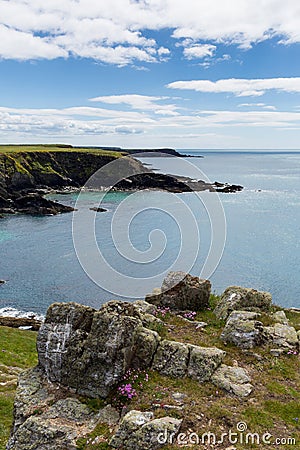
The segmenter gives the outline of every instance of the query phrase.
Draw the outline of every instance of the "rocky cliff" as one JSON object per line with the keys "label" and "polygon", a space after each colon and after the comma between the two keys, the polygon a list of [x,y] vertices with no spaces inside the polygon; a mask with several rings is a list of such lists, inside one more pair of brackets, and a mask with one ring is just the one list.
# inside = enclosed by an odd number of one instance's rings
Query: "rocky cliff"
{"label": "rocky cliff", "polygon": [[[99,169],[116,160],[123,155],[122,153],[96,150],[90,150],[55,148],[39,150],[30,150],[25,148],[17,151],[8,151],[0,153],[0,213],[12,213],[18,211],[24,213],[52,214],[71,211],[73,209],[42,198],[43,191],[50,189],[61,189],[67,186],[77,188],[83,186],[89,178]],[[123,163],[128,171],[140,171],[144,169],[141,163],[132,158],[125,158]]]}
{"label": "rocky cliff", "polygon": [[[210,404],[219,400],[234,414],[259,402],[260,390],[264,402],[272,381],[278,375],[272,372],[271,358],[284,358],[277,365],[282,364],[285,359],[296,368],[299,348],[299,335],[283,311],[275,308],[269,293],[233,286],[225,290],[213,314],[207,302],[211,287],[210,282],[182,273],[170,273],[164,281],[160,293],[146,298],[152,303],[140,300],[133,303],[114,301],[107,302],[98,310],[74,303],[56,303],[50,306],[37,338],[39,366],[20,374],[15,402],[13,430],[7,446],[7,450],[33,450],[111,448],[134,450],[154,450],[162,447],[173,436],[173,442],[178,432],[198,426],[207,404],[206,414],[210,414]],[[299,381],[299,372],[293,368],[287,381],[294,393]],[[210,317],[217,325],[210,336],[211,324],[195,320],[196,311],[199,317]],[[162,404],[157,397],[157,382],[164,384],[159,388],[169,400]],[[143,383],[148,381],[148,372],[152,380],[152,391],[143,390]],[[128,412],[127,404],[135,398],[137,399]],[[145,396],[138,400],[136,389]],[[174,391],[175,387],[187,392]],[[155,417],[156,408],[161,412]],[[188,415],[190,422],[184,424]],[[118,402],[126,397],[125,403]],[[166,386],[173,386],[171,392]],[[220,322],[216,317],[224,317]]]}
{"label": "rocky cliff", "polygon": [[12,151],[8,146],[8,150],[0,152],[0,213],[10,213],[19,212],[29,214],[53,214],[72,211],[72,208],[48,200],[43,197],[43,193],[50,189],[63,189],[67,187],[79,188],[85,185],[92,175],[96,173],[88,187],[94,189],[113,186],[114,190],[124,190],[128,191],[144,189],[156,189],[174,192],[186,192],[207,190],[221,192],[236,192],[241,190],[242,186],[224,184],[217,182],[210,184],[200,180],[196,181],[186,177],[178,177],[160,173],[156,173],[131,156],[123,157],[125,153],[85,148],[72,148],[68,149],[56,147],[33,147],[29,146]]}

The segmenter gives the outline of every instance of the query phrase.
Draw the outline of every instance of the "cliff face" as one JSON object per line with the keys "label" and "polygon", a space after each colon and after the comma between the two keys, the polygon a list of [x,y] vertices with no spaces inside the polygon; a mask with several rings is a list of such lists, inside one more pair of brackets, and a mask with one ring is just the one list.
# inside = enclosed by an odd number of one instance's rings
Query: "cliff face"
{"label": "cliff face", "polygon": [[14,151],[0,150],[0,213],[10,213],[19,212],[29,214],[55,214],[72,210],[72,208],[55,203],[42,197],[41,190],[49,189],[60,189],[66,186],[78,188],[85,186],[91,189],[113,186],[115,190],[133,191],[143,189],[151,189],[166,190],[172,192],[186,192],[208,190],[215,192],[236,192],[242,190],[241,186],[216,183],[211,184],[200,180],[196,181],[186,177],[180,177],[154,172],[132,157],[121,152],[117,152],[84,148],[72,149],[67,150],[59,147],[48,149],[29,146],[26,150],[22,148]]}
{"label": "cliff face", "polygon": [[87,180],[94,172],[108,163],[115,160],[123,154],[112,153],[109,156],[107,153],[82,151],[39,151],[35,152],[13,152],[0,154],[0,195],[6,197],[11,193],[22,190],[39,186],[44,186],[56,188],[68,185],[78,187],[84,185]]}
{"label": "cliff face", "polygon": [[[133,174],[145,172],[144,166],[138,161],[131,157],[121,158],[124,154],[115,152],[88,150],[66,150],[58,149],[49,151],[14,151],[0,153],[0,213],[10,213],[19,212],[27,214],[54,214],[72,211],[72,208],[56,203],[42,197],[41,192],[37,189],[59,189],[65,186],[80,187],[99,169],[105,167],[94,181],[98,184],[90,186],[96,188],[104,185],[109,186],[112,179],[117,179],[124,174]],[[117,162],[113,166],[108,163]]]}

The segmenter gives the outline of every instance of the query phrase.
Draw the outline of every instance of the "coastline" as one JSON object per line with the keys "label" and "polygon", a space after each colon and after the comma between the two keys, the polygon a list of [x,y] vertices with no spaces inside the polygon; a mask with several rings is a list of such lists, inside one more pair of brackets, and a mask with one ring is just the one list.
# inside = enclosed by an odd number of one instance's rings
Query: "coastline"
{"label": "coastline", "polygon": [[[133,191],[143,189],[149,189],[164,190],[175,193],[208,190],[214,192],[234,193],[243,190],[241,185],[216,182],[210,184],[200,180],[196,181],[186,177],[180,177],[168,174],[157,173],[130,155],[144,155],[144,151],[132,150],[130,154],[120,152],[90,148],[83,149],[59,147],[55,149],[51,147],[41,148],[21,146],[21,150],[0,152],[0,218],[5,214],[23,213],[28,214],[52,215],[73,211],[73,208],[47,199],[43,196],[48,192],[67,193],[74,189],[80,189],[97,170],[104,167],[109,163],[122,159],[124,173],[128,173],[127,177],[112,186],[115,191]],[[114,173],[104,172],[104,178],[100,179],[90,187],[95,190],[111,186],[110,180],[116,178]],[[156,156],[178,157],[177,151],[170,149],[152,149],[150,153]]]}

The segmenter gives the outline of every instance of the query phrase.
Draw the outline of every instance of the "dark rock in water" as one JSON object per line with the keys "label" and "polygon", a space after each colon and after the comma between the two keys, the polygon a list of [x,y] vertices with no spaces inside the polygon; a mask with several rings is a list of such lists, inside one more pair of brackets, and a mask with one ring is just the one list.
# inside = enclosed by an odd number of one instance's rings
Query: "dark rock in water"
{"label": "dark rock in water", "polygon": [[2,210],[4,208],[10,208],[12,205],[12,200],[10,199],[5,198],[0,195],[0,210]]}
{"label": "dark rock in water", "polygon": [[[223,184],[223,187],[217,187],[215,190],[217,191],[215,192],[232,193],[238,192],[243,190],[243,186],[239,185],[234,185]],[[220,186],[221,184],[222,183],[218,183],[219,185]]]}
{"label": "dark rock in water", "polygon": [[7,283],[6,282],[5,280],[1,280],[0,278],[0,285],[3,284]]}
{"label": "dark rock in water", "polygon": [[15,209],[19,212],[26,214],[49,215],[55,215],[61,213],[74,211],[74,208],[54,202],[43,197],[37,193],[33,193],[15,198],[14,205]]}
{"label": "dark rock in water", "polygon": [[100,207],[92,207],[88,209],[92,210],[90,211],[101,212],[107,212],[107,209]]}
{"label": "dark rock in water", "polygon": [[188,184],[183,182],[174,176],[151,172],[136,174],[120,181],[114,186],[114,190],[122,190],[127,191],[131,190],[152,189],[165,190],[171,192],[191,192],[192,188],[188,186]]}
{"label": "dark rock in water", "polygon": [[128,368],[149,368],[160,338],[156,332],[144,328],[139,311],[133,304],[119,301],[112,301],[104,305],[98,312],[91,308],[73,303],[65,304],[52,304],[48,310],[45,322],[40,329],[37,342],[37,346],[39,357],[39,364],[45,372],[49,380],[75,389],[77,393],[91,397],[106,397],[117,383],[122,379]]}
{"label": "dark rock in water", "polygon": [[154,293],[146,296],[146,301],[157,306],[168,307],[174,310],[189,310],[196,311],[208,307],[211,290],[211,284],[209,280],[204,280],[183,272],[170,272],[164,280],[162,286],[161,291],[157,293],[155,289]]}

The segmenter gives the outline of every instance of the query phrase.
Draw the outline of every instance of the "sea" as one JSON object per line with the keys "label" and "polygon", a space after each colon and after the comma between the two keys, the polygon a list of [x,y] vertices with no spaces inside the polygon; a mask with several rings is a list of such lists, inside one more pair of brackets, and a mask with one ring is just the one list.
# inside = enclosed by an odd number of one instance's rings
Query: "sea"
{"label": "sea", "polygon": [[[179,270],[210,279],[213,293],[221,294],[226,287],[234,285],[249,287],[270,292],[275,303],[284,307],[300,307],[300,152],[276,151],[197,151],[181,150],[182,154],[192,154],[194,158],[152,157],[140,159],[157,171],[199,179],[242,185],[245,189],[236,193],[191,192],[178,194],[155,191],[141,191],[136,193],[83,191],[66,194],[52,194],[50,198],[78,208],[76,212],[53,216],[37,216],[11,215],[0,220],[0,279],[7,281],[0,285],[0,308],[7,307],[44,314],[51,303],[73,301],[97,308],[110,299],[134,300],[143,297],[160,284],[169,271]],[[101,205],[107,212],[96,212],[89,209]]]}

